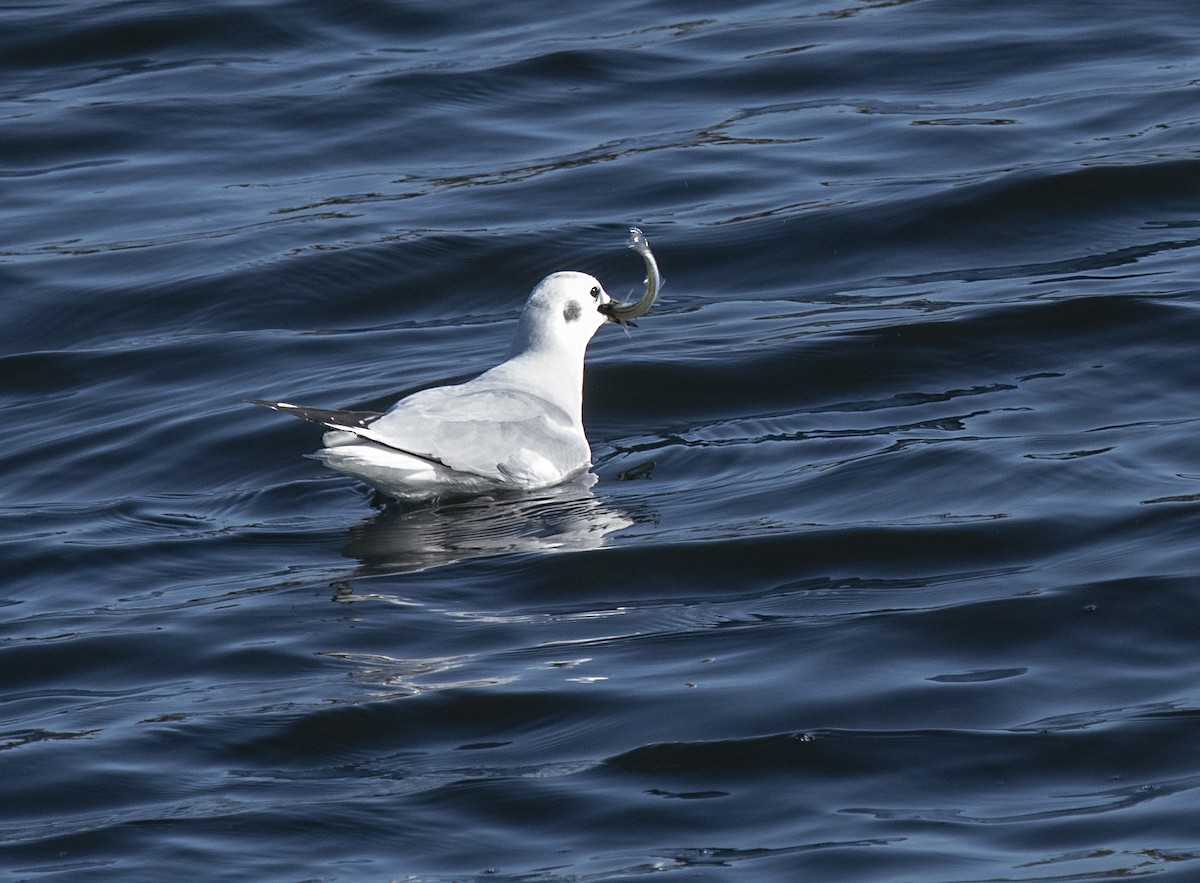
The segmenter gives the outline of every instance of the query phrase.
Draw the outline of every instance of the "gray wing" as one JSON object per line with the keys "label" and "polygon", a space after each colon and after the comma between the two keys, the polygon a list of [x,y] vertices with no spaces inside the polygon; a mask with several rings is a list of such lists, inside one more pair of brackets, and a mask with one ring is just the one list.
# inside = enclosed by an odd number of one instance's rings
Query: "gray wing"
{"label": "gray wing", "polygon": [[431,458],[453,469],[470,472],[502,480],[515,457],[519,461],[527,452],[545,460],[564,475],[587,466],[591,451],[581,430],[561,408],[536,394],[500,384],[472,384],[434,388],[411,395],[370,425],[371,432],[384,444]]}

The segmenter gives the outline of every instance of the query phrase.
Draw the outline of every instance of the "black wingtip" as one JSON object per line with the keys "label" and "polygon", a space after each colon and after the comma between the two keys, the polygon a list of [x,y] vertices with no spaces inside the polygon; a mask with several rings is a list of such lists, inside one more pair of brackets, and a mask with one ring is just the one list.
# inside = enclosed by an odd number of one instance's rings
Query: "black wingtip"
{"label": "black wingtip", "polygon": [[245,398],[243,402],[267,408],[273,410],[280,410],[281,403],[249,398]]}
{"label": "black wingtip", "polygon": [[255,399],[245,399],[244,401],[299,418],[332,430],[347,430],[352,431],[356,428],[364,428],[383,415],[379,412],[324,409],[294,404],[286,402],[273,402]]}

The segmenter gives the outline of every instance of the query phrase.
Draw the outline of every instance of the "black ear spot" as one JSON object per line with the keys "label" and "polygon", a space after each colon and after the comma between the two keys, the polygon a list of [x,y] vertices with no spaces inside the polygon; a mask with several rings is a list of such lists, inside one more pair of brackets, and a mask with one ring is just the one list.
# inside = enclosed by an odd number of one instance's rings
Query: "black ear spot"
{"label": "black ear spot", "polygon": [[581,315],[581,309],[579,304],[575,301],[568,302],[563,310],[563,314],[564,320],[568,323],[578,320]]}

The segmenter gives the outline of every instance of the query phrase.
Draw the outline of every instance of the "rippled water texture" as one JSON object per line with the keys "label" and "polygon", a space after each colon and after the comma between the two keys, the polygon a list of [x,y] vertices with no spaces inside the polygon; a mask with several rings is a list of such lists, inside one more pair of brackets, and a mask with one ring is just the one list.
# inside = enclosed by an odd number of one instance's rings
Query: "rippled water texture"
{"label": "rippled water texture", "polygon": [[[1200,876],[1200,395],[1200,39],[1192,3],[909,2],[488,4],[38,0],[0,7],[0,536],[5,562],[0,614],[0,877],[17,880],[638,880],[1057,881]],[[658,305],[628,333],[605,327],[590,348],[584,408],[598,479],[528,496],[397,511],[375,509],[366,490],[304,458],[320,443],[317,429],[241,403],[247,396],[377,409],[420,387],[463,380],[500,360],[528,289],[553,269],[592,271],[620,298],[639,289],[642,263],[622,246],[629,225],[647,231],[667,281]]]}

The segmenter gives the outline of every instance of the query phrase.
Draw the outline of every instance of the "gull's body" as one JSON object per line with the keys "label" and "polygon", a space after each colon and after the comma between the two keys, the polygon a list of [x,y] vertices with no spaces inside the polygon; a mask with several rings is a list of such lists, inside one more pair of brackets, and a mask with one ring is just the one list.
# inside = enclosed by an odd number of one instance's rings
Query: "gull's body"
{"label": "gull's body", "polygon": [[[556,485],[588,470],[592,456],[582,422],[583,369],[585,350],[596,330],[607,321],[623,322],[648,310],[654,293],[629,308],[614,303],[594,276],[576,272],[557,272],[543,279],[533,290],[519,320],[508,359],[466,383],[423,390],[401,400],[385,413],[327,410],[277,402],[253,401],[258,404],[326,426],[323,448],[315,456],[331,468],[360,479],[389,496],[402,500],[420,500],[452,496],[468,496],[498,490],[532,490]],[[654,261],[642,235],[636,231],[636,247],[650,268]],[[647,272],[657,291],[657,270]]]}

